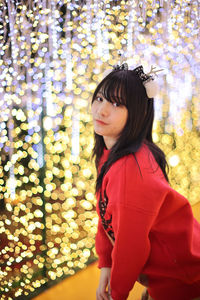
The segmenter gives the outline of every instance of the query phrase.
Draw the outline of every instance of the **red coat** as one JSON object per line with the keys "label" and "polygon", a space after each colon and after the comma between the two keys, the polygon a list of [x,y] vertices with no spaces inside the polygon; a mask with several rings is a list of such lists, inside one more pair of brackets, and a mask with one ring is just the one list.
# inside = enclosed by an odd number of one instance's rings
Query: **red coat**
{"label": "red coat", "polygon": [[[200,225],[193,216],[189,201],[169,186],[148,147],[144,144],[136,154],[137,162],[132,154],[124,157],[115,162],[104,177],[101,190],[98,194],[97,212],[100,216],[96,238],[96,250],[99,257],[99,268],[106,267],[111,267],[111,292],[113,300],[123,300],[127,299],[129,292],[140,274],[146,274],[148,281],[149,293],[154,300],[188,300],[200,296]],[[101,166],[107,159],[109,151],[105,149],[101,162]],[[107,234],[115,241],[113,247]]]}

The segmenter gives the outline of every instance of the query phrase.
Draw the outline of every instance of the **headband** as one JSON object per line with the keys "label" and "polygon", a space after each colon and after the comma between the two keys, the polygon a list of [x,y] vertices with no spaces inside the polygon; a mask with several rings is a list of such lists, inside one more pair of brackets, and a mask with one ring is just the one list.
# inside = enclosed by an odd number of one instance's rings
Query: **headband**
{"label": "headband", "polygon": [[[158,75],[155,73],[162,71],[163,69],[156,70],[156,68],[152,66],[150,72],[146,74],[145,72],[144,74],[143,66],[141,65],[132,70],[139,78],[142,82],[146,90],[146,91],[148,98],[154,98],[156,95],[158,91],[158,86],[155,80],[155,75]],[[123,63],[120,65],[116,65],[114,66],[114,70],[128,70],[128,65],[127,63]]]}

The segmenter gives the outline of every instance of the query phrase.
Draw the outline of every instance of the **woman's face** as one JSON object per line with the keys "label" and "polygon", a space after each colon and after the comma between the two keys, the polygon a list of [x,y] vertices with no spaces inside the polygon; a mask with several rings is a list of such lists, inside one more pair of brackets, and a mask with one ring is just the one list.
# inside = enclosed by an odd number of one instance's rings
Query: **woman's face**
{"label": "woman's face", "polygon": [[112,148],[112,147],[116,142],[127,121],[128,115],[128,111],[126,107],[122,105],[119,106],[115,103],[108,102],[100,92],[99,92],[96,97],[92,104],[92,112],[94,127],[95,132],[99,135],[103,136],[105,144],[108,149]]}

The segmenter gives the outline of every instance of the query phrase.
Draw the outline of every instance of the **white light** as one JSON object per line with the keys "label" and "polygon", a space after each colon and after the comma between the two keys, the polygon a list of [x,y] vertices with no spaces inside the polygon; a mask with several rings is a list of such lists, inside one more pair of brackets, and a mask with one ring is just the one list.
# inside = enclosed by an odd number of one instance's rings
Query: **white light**
{"label": "white light", "polygon": [[180,161],[180,159],[178,155],[174,155],[169,158],[169,162],[170,166],[174,167],[178,165]]}

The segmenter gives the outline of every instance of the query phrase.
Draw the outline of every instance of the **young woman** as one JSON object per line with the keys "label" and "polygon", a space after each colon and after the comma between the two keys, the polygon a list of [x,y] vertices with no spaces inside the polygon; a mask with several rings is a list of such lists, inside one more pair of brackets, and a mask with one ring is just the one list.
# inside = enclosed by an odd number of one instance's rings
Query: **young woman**
{"label": "young woman", "polygon": [[125,300],[137,280],[147,287],[149,299],[160,300],[188,300],[200,297],[200,224],[194,219],[189,201],[172,189],[168,183],[165,155],[152,141],[152,128],[154,116],[153,95],[154,91],[152,76],[144,74],[142,66],[132,70],[128,70],[127,65],[123,63],[107,75],[97,87],[94,93],[92,101],[92,111],[95,134],[95,140],[94,153],[98,175],[96,184],[97,198],[97,211],[99,215],[98,231],[96,238],[96,250],[99,257],[99,267],[101,271],[99,286],[97,290],[97,300]]}

